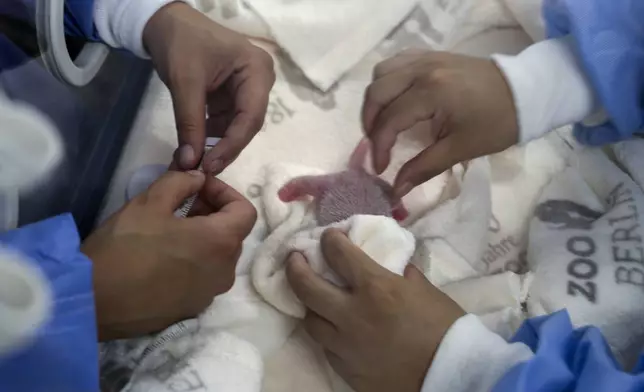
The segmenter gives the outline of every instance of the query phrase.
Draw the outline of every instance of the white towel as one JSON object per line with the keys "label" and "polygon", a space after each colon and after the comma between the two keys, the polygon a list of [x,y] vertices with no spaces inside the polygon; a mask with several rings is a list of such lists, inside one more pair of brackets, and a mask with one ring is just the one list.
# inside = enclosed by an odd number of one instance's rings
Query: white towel
{"label": "white towel", "polygon": [[622,165],[643,191],[644,189],[644,170],[641,169],[644,168],[644,139],[632,139],[615,144],[611,147],[617,159]]}
{"label": "white towel", "polygon": [[268,27],[259,15],[242,0],[199,0],[196,5],[201,11],[221,25],[250,37],[268,40],[273,40]]}
{"label": "white towel", "polygon": [[[277,193],[271,190],[278,189],[289,180],[298,176],[307,171],[300,166],[292,166],[285,164],[273,164],[266,168],[267,181],[262,201],[263,210],[267,212],[269,226],[273,229],[264,242],[257,250],[252,269],[252,277],[255,288],[265,300],[287,315],[298,318],[303,318],[306,310],[293,293],[286,279],[285,270],[285,261],[294,250],[304,254],[313,270],[339,286],[344,284],[327,266],[320,249],[320,239],[323,233],[328,227],[316,227],[310,201],[299,201],[287,204],[279,200]],[[415,249],[415,238],[393,219],[381,216],[355,216],[347,220],[330,226],[344,231],[352,242],[358,246],[381,265],[393,272],[401,276]],[[307,174],[320,172],[317,170],[308,170]]]}
{"label": "white towel", "polygon": [[559,174],[548,186],[540,199],[530,230],[528,260],[534,275],[527,302],[530,316],[542,315],[566,308],[575,326],[592,324],[600,328],[618,359],[629,369],[642,348],[641,343],[644,339],[644,303],[642,297],[644,282],[644,194],[635,182],[615,165],[599,150],[580,151],[578,163]]}
{"label": "white towel", "polygon": [[497,155],[477,159],[467,164],[465,170],[461,164],[452,169],[453,174],[443,194],[443,203],[412,225],[409,230],[422,242],[413,260],[434,284],[440,285],[470,277],[487,275],[509,270],[521,274],[527,272],[525,254],[529,220],[540,193],[553,176],[564,168],[570,151],[555,133],[545,139],[539,140],[523,148],[514,148]]}
{"label": "white towel", "polygon": [[416,4],[418,0],[375,1],[367,0],[245,0],[265,22],[278,45],[285,50],[304,73],[319,89],[326,91],[373,49],[398,25],[403,21]]}
{"label": "white towel", "polygon": [[[238,278],[231,292],[217,298],[199,320],[202,327],[199,331],[209,340],[223,331],[252,343],[265,362],[264,392],[310,391],[331,392],[337,384],[321,352],[301,329],[290,332],[298,320],[287,316],[268,303],[254,290],[248,276],[255,258],[255,248],[264,242],[265,237],[286,220],[289,209],[284,203],[272,203],[275,208],[263,209],[262,202],[263,196],[280,188],[279,181],[285,181],[293,175],[310,174],[307,167],[300,167],[300,172],[284,173],[282,180],[276,172],[273,187],[267,186],[265,166],[272,162],[300,162],[319,169],[320,173],[346,169],[347,158],[361,137],[359,116],[362,96],[370,80],[373,67],[377,62],[405,47],[414,46],[430,49],[434,30],[441,31],[440,12],[428,13],[426,5],[431,2],[448,13],[455,12],[460,2],[423,0],[423,8],[417,8],[413,16],[326,93],[320,92],[290,60],[282,56],[276,58],[278,79],[272,92],[265,127],[242,153],[237,161],[219,177],[247,196],[258,207],[260,218],[251,235],[245,242],[243,254],[238,265]],[[176,133],[170,96],[156,77],[151,86],[113,185],[104,217],[122,206],[126,187],[132,173],[145,164],[167,164],[176,145]],[[448,172],[415,190],[404,201],[411,214],[410,223],[424,216],[435,205],[449,176]],[[418,152],[425,144],[423,135],[408,132],[401,135],[393,155],[392,164],[383,177],[390,182],[403,163]],[[506,337],[522,315],[514,305],[486,313],[482,317],[488,325]],[[518,301],[512,295],[502,300],[494,295],[495,306],[479,305],[485,312]],[[447,246],[441,267],[447,271],[455,249],[461,243],[455,242]],[[465,216],[447,210],[440,223],[449,228],[454,217],[469,222]],[[451,271],[450,282],[480,273],[467,264],[464,274]],[[443,40],[435,40],[437,49],[450,40],[446,33]],[[274,55],[280,51],[262,43]],[[459,195],[460,186],[449,197]],[[477,282],[474,287],[490,287]],[[239,8],[241,13],[249,12],[244,8]],[[499,293],[513,285],[506,285]],[[287,341],[280,347],[286,335]]]}
{"label": "white towel", "polygon": [[208,339],[196,338],[192,340],[180,339],[165,345],[163,350],[158,351],[156,355],[148,357],[143,365],[138,368],[129,387],[125,392],[166,392],[189,391],[226,392],[260,392],[263,373],[263,363],[257,350],[250,344],[230,334],[222,333]]}

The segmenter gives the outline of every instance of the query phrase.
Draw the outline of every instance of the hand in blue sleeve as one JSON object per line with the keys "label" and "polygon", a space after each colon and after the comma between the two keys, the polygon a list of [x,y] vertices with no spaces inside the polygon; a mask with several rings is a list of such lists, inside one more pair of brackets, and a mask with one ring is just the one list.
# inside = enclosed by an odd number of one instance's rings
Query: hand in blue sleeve
{"label": "hand in blue sleeve", "polygon": [[52,317],[31,345],[20,351],[0,359],[0,391],[59,392],[88,392],[99,391],[98,362],[98,348],[93,291],[92,262],[79,251],[80,239],[71,215],[63,215],[0,235],[0,242],[4,246],[20,252],[35,264],[44,273],[50,284],[53,294],[54,305]]}
{"label": "hand in blue sleeve", "polygon": [[561,311],[551,315],[532,319],[525,322],[514,337],[513,342],[523,342],[536,354],[533,358],[516,366],[506,373],[495,387],[493,392],[557,392],[561,391],[608,392],[632,392],[644,390],[644,355],[631,373],[623,371],[612,355],[600,331],[594,327],[587,327],[574,330],[567,312]]}
{"label": "hand in blue sleeve", "polygon": [[610,119],[607,123],[595,127],[577,126],[576,135],[581,142],[593,145],[611,143],[631,137],[633,134],[644,130],[644,36],[644,1],[637,0],[544,0],[544,11],[548,35],[553,38],[570,35],[574,38],[577,51],[587,74]]}

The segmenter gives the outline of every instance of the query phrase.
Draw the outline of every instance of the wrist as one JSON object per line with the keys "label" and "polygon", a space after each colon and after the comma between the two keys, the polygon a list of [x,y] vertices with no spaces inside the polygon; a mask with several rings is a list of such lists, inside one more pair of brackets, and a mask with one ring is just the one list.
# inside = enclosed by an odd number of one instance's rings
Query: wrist
{"label": "wrist", "polygon": [[173,0],[169,1],[165,0],[167,4],[162,5],[149,19],[145,25],[142,32],[142,39],[143,47],[147,53],[152,54],[157,46],[167,44],[165,36],[175,30],[175,25],[178,21],[191,14],[194,10],[189,4],[183,1]]}
{"label": "wrist", "polygon": [[538,138],[550,131],[582,120],[594,112],[598,106],[594,93],[571,47],[570,36],[559,39],[544,41],[530,47],[517,56],[494,55],[493,59],[505,78],[512,92],[519,125],[519,142],[525,143]]}
{"label": "wrist", "polygon": [[144,39],[144,30],[154,16],[163,8],[171,4],[178,3],[188,7],[193,6],[193,0],[95,0],[94,17],[96,27],[100,36],[108,45],[119,48],[124,48],[143,58],[147,58],[148,54],[143,43]]}
{"label": "wrist", "polygon": [[[433,362],[427,373],[421,392],[425,392],[437,390],[455,392],[490,391],[502,376],[515,365],[532,357],[534,353],[526,346],[519,343],[511,344],[507,342],[497,334],[487,329],[475,315],[469,314],[460,318],[451,326],[440,345]],[[468,369],[459,377],[454,377],[454,369]]]}

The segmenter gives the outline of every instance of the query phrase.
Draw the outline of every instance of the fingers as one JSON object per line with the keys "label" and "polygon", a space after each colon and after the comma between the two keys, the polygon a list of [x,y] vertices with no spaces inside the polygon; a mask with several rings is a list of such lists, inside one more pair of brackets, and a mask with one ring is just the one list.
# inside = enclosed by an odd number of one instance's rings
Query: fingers
{"label": "fingers", "polygon": [[178,161],[180,169],[187,170],[194,169],[198,165],[202,155],[206,136],[205,131],[206,112],[205,91],[205,84],[202,78],[192,76],[181,78],[176,82],[172,83],[170,90],[171,91],[179,142],[179,148],[177,154]]}
{"label": "fingers", "polygon": [[340,318],[348,300],[346,294],[339,288],[323,279],[312,270],[303,256],[298,253],[294,253],[288,258],[286,271],[287,277],[295,294],[306,307],[319,315],[333,323]]}
{"label": "fingers", "polygon": [[405,50],[395,56],[380,63],[374,68],[373,79],[376,80],[393,72],[412,64],[421,59],[427,54],[426,50],[415,48],[411,48],[406,50]]}
{"label": "fingers", "polygon": [[411,72],[402,72],[397,74],[388,75],[374,81],[366,90],[362,111],[362,121],[365,133],[369,136],[373,129],[374,123],[380,112],[399,96],[411,88],[415,75]]}
{"label": "fingers", "polygon": [[377,173],[382,173],[388,166],[390,159],[390,153],[396,141],[399,134],[411,128],[418,123],[432,118],[434,114],[434,106],[430,100],[430,97],[419,89],[412,87],[384,108],[378,115],[376,119],[372,130],[369,136],[373,144],[374,167]]}
{"label": "fingers", "polygon": [[224,182],[212,176],[208,176],[206,183],[200,195],[201,199],[206,202],[213,212],[212,217],[217,225],[224,225],[230,230],[240,233],[245,237],[252,230],[257,218],[257,213],[253,205],[246,198]]}
{"label": "fingers", "polygon": [[268,105],[269,94],[275,80],[275,75],[273,70],[272,59],[267,53],[258,49],[263,53],[260,60],[252,62],[233,76],[233,90],[235,106],[235,114],[222,139],[208,154],[206,158],[207,166],[215,169],[212,173],[217,174],[230,164],[250,142],[263,125]]}
{"label": "fingers", "polygon": [[354,288],[362,286],[366,282],[374,277],[382,268],[367,255],[363,251],[350,241],[346,235],[340,231],[335,229],[330,229],[324,232],[321,241],[322,252],[329,267],[345,280],[349,286]]}
{"label": "fingers", "polygon": [[309,311],[303,321],[304,328],[311,337],[325,348],[333,351],[336,348],[338,339],[338,332],[335,326],[327,320],[313,312]]}
{"label": "fingers", "polygon": [[203,187],[205,180],[205,175],[199,171],[181,172],[173,171],[169,171],[151,185],[147,192],[142,195],[146,199],[149,204],[153,205],[161,211],[166,212],[174,212],[186,199],[195,194]]}
{"label": "fingers", "polygon": [[407,264],[404,271],[404,278],[410,281],[411,282],[420,282],[429,283],[429,282],[425,276],[417,267],[412,264]]}
{"label": "fingers", "polygon": [[394,185],[394,197],[401,198],[407,194],[416,187],[428,181],[447,170],[457,163],[463,160],[458,153],[456,138],[449,134],[448,136],[438,141],[432,146],[426,149],[405,164],[400,170],[396,178]]}

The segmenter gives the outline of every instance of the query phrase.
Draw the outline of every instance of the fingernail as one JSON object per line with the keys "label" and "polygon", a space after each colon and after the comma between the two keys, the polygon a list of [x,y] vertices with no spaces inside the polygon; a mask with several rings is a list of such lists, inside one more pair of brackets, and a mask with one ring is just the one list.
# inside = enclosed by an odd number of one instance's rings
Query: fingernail
{"label": "fingernail", "polygon": [[190,168],[194,167],[195,156],[195,152],[192,146],[186,144],[181,146],[179,150],[179,162],[183,169]]}
{"label": "fingernail", "polygon": [[203,176],[203,173],[201,171],[197,170],[192,170],[187,172],[187,174],[188,174],[195,177],[199,177]]}
{"label": "fingernail", "polygon": [[217,174],[223,170],[224,165],[222,160],[220,159],[214,159],[208,166],[208,172],[213,174]]}
{"label": "fingernail", "polygon": [[289,258],[289,263],[292,265],[305,263],[304,264],[308,263],[306,261],[306,260],[302,254],[298,252],[292,252]]}

